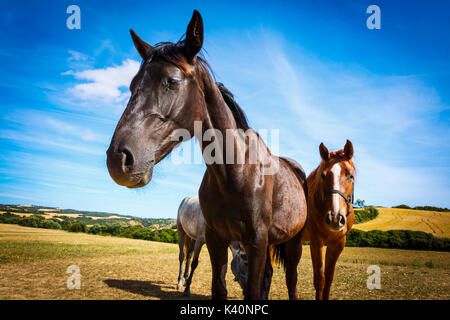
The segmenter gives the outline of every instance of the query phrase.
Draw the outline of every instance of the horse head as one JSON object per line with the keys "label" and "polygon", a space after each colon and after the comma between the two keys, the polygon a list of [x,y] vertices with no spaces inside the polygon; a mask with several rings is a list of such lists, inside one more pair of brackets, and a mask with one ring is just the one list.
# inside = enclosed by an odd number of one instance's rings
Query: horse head
{"label": "horse head", "polygon": [[321,181],[321,188],[320,193],[322,198],[325,203],[325,207],[323,220],[327,225],[331,231],[344,231],[348,216],[352,211],[353,194],[356,170],[352,160],[353,154],[353,145],[348,139],[343,149],[330,153],[323,143],[320,144],[319,149],[322,160],[319,170]]}
{"label": "horse head", "polygon": [[171,152],[180,142],[180,136],[174,134],[178,128],[188,132],[188,139],[193,136],[195,120],[201,121],[205,106],[200,73],[205,71],[205,62],[197,55],[201,49],[203,41],[203,24],[202,19],[198,11],[194,11],[192,18],[187,28],[185,40],[177,43],[162,43],[152,46],[141,39],[134,31],[130,30],[131,36],[135,46],[143,61],[138,72],[133,79],[130,86],[131,96],[113,135],[107,154],[107,167],[112,178],[117,184],[131,188],[143,187],[150,182],[154,166]]}

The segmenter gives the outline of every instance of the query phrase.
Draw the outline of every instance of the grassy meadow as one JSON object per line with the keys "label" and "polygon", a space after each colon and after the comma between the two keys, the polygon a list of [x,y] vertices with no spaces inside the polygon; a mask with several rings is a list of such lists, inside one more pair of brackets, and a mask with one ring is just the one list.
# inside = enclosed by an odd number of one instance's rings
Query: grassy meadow
{"label": "grassy meadow", "polygon": [[[176,288],[178,272],[178,246],[173,244],[69,232],[57,230],[21,227],[17,225],[0,224],[0,300],[11,299],[182,299]],[[450,299],[450,252],[441,252],[349,247],[345,249],[338,263],[330,299]],[[202,251],[191,289],[193,299],[210,299],[211,269],[206,245]],[[309,247],[304,245],[303,256],[299,266],[299,282],[298,287],[302,299],[314,299],[313,278]],[[270,299],[287,299],[284,273],[280,267],[275,267]],[[366,286],[367,268],[371,263],[381,267],[381,290],[368,290]],[[70,264],[81,267],[81,290],[67,290],[66,282],[70,274],[65,273]],[[242,299],[241,289],[228,268],[227,276],[228,298],[233,299]]]}

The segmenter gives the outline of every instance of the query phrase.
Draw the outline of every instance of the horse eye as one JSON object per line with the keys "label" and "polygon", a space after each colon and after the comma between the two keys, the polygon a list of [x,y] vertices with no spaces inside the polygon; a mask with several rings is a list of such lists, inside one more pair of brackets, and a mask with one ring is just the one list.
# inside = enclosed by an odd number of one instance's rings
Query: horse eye
{"label": "horse eye", "polygon": [[168,78],[167,83],[168,87],[172,89],[176,87],[181,81],[181,80],[173,78]]}
{"label": "horse eye", "polygon": [[351,173],[349,176],[349,179],[353,180],[354,178],[354,177]]}
{"label": "horse eye", "polygon": [[322,171],[321,177],[324,178],[325,178],[325,175]]}

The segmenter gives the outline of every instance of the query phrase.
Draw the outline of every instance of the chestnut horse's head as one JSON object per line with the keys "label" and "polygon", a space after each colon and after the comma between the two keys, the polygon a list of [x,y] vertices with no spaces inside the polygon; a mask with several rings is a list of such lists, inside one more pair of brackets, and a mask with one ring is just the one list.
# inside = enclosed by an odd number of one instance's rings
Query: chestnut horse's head
{"label": "chestnut horse's head", "polygon": [[347,139],[344,149],[334,152],[329,152],[322,142],[319,147],[322,163],[319,167],[322,183],[322,197],[326,204],[325,216],[323,217],[324,221],[332,231],[344,231],[348,216],[352,211],[353,194],[356,170],[352,161],[353,153],[353,144]]}
{"label": "chestnut horse's head", "polygon": [[130,86],[131,96],[124,112],[116,128],[109,148],[107,152],[107,167],[112,178],[117,184],[132,188],[145,186],[151,179],[154,165],[167,156],[180,141],[173,138],[175,129],[186,129],[193,136],[194,120],[202,120],[205,106],[201,80],[201,72],[206,72],[206,63],[197,55],[201,49],[203,41],[203,22],[199,13],[194,11],[193,16],[187,28],[185,40],[177,43],[160,43],[153,47],[139,38],[131,29],[130,32],[135,46],[143,61],[139,70],[132,81]]}

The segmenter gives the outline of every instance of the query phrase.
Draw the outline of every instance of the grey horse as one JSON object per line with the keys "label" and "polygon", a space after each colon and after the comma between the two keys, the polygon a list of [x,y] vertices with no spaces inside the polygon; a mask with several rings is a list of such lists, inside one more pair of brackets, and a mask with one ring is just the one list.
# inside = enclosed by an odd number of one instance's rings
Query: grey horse
{"label": "grey horse", "polygon": [[[199,255],[202,248],[205,243],[205,236],[206,224],[200,206],[198,196],[187,196],[181,203],[178,210],[177,222],[179,253],[179,272],[177,290],[181,291],[184,289],[183,296],[191,296],[190,287],[195,269],[197,268]],[[234,280],[238,282],[243,290],[244,296],[247,279],[246,272],[241,271],[246,270],[246,266],[245,252],[242,248],[240,242],[231,242],[230,247],[233,257],[231,264],[231,269],[235,277]],[[184,274],[185,286],[183,286],[183,274],[182,270],[184,261],[186,261]],[[191,265],[191,270],[189,274],[189,264],[193,253],[193,259]]]}

